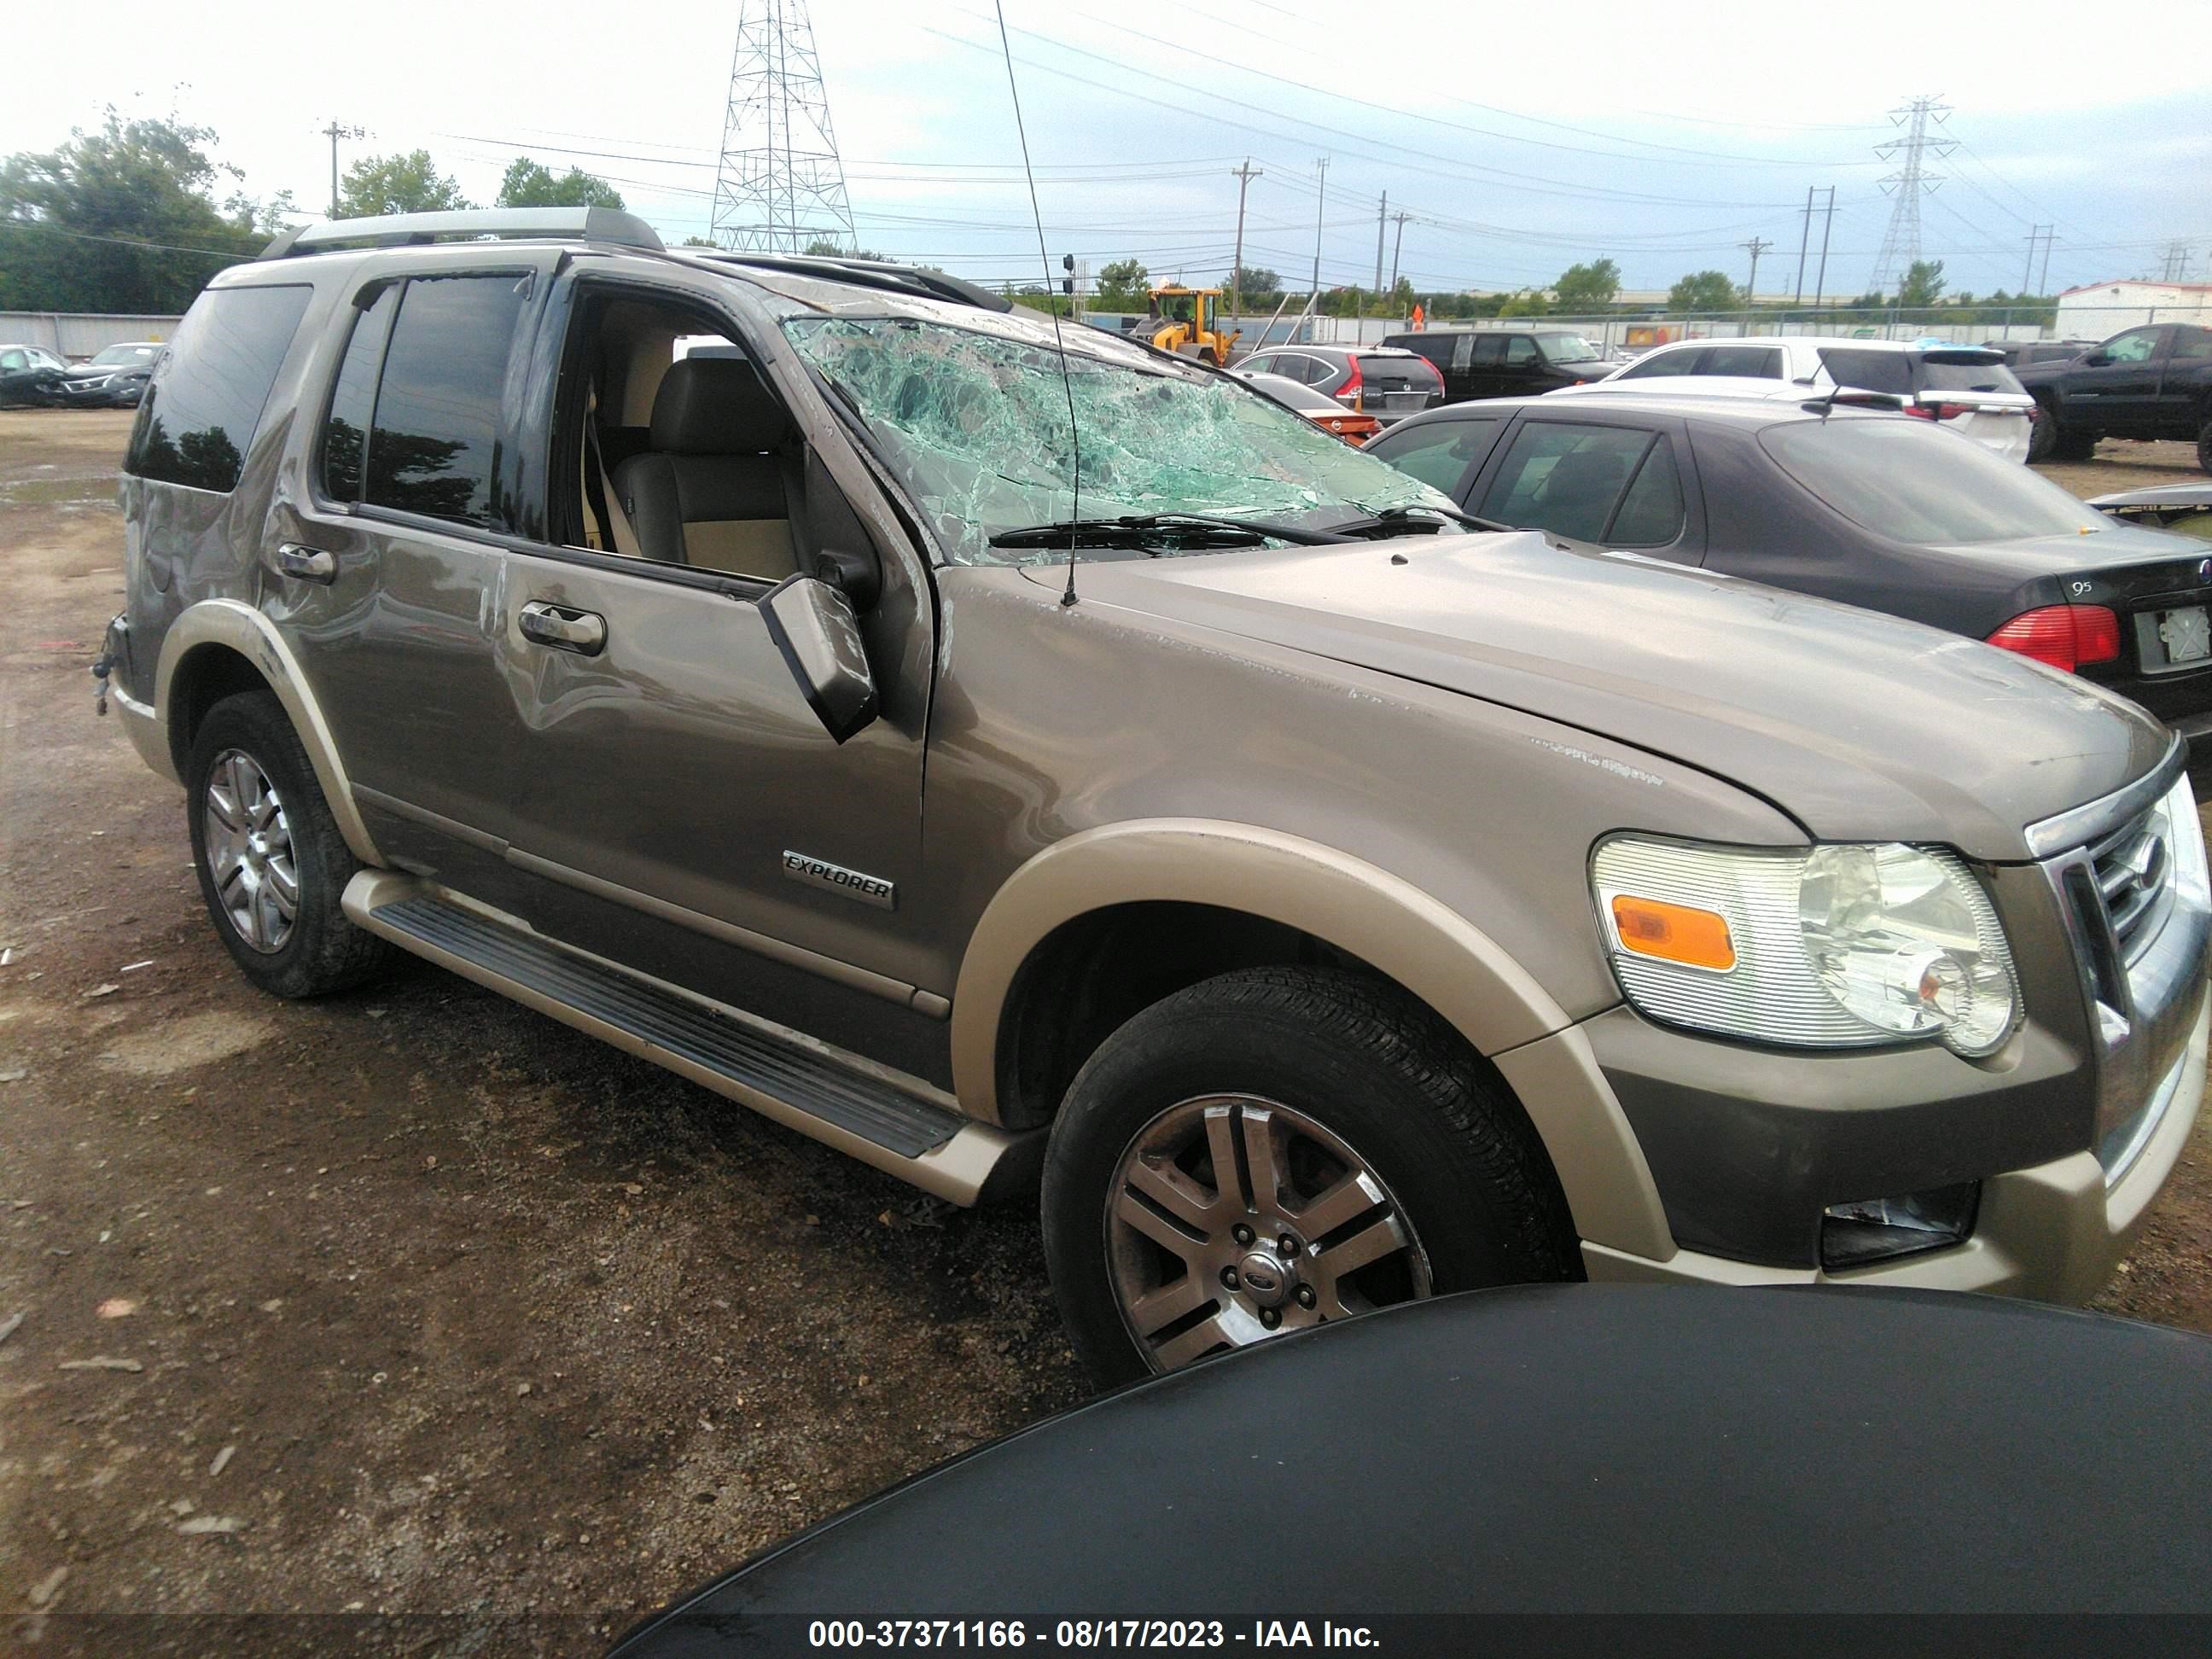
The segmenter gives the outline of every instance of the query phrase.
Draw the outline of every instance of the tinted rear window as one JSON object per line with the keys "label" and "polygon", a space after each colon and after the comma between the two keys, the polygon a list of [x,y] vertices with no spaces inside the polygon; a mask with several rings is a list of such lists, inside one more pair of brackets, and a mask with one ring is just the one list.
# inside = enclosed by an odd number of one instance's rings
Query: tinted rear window
{"label": "tinted rear window", "polygon": [[1440,374],[1433,364],[1418,356],[1384,356],[1362,355],[1358,359],[1364,379],[1401,380],[1417,387],[1430,387],[1440,381]]}
{"label": "tinted rear window", "polygon": [[204,292],[180,323],[168,357],[157,370],[133,433],[125,469],[149,479],[219,492],[234,489],[264,404],[313,290],[307,286],[284,285],[234,288]]}
{"label": "tinted rear window", "polygon": [[1820,359],[1831,379],[1840,386],[1904,395],[1913,392],[1910,364],[1905,354],[1900,351],[1879,351],[1847,348],[1826,347],[1820,349]]}
{"label": "tinted rear window", "polygon": [[1974,442],[1917,420],[1897,416],[1795,422],[1770,427],[1759,434],[1759,443],[1784,471],[1835,510],[1875,533],[1909,544],[1971,544],[2096,530],[2103,516],[2024,466],[2001,459]]}
{"label": "tinted rear window", "polygon": [[414,278],[407,284],[386,354],[370,443],[366,497],[368,503],[478,525],[495,523],[493,486],[501,424],[502,397],[514,337],[532,286],[529,276],[509,274]]}
{"label": "tinted rear window", "polygon": [[2025,391],[2009,368],[2001,362],[1966,363],[1923,360],[1917,366],[1921,391],[1969,391],[2020,393]]}

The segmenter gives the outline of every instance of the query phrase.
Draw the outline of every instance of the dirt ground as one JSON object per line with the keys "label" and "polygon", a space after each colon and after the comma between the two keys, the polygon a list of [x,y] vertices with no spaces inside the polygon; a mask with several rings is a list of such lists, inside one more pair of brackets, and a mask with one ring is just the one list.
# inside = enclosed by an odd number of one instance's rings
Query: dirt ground
{"label": "dirt ground", "polygon": [[[114,476],[128,414],[0,413],[0,1619],[11,1640],[40,1651],[243,1651],[313,1627],[321,1652],[380,1627],[389,1651],[594,1651],[631,1619],[771,1541],[919,1468],[1075,1401],[1085,1392],[1054,1315],[1030,1212],[955,1210],[450,975],[418,966],[366,993],[301,1006],[261,997],[232,969],[200,908],[178,792],[144,769],[114,724],[93,719],[87,665],[121,594]],[[2104,1307],[2212,1331],[2212,1144],[2203,1134]],[[2105,458],[2051,473],[2080,493],[2197,477],[2184,446],[2107,446]],[[445,1623],[308,1626],[76,1620],[80,1614],[334,1614],[447,1615]]]}

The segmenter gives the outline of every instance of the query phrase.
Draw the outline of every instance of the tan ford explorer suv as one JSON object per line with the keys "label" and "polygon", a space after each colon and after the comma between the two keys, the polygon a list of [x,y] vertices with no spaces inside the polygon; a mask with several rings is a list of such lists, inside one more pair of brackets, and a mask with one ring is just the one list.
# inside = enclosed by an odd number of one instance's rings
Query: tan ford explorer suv
{"label": "tan ford explorer suv", "polygon": [[1875,614],[1465,520],[1445,499],[1212,368],[1019,310],[936,273],[866,263],[671,249],[623,214],[558,209],[317,225],[216,278],[182,324],[142,407],[125,466],[128,599],[95,671],[147,763],[184,784],[192,848],[216,932],[253,982],[287,997],[336,992],[410,951],[957,1203],[1038,1186],[1049,1267],[1075,1344],[1103,1376],[1128,1376],[1393,1302],[1504,1281],[1573,1279],[1953,1285],[2078,1301],[2102,1284],[2179,1156],[2204,1092],[2209,896],[2199,819],[2171,735],[2129,702],[2018,656]]}

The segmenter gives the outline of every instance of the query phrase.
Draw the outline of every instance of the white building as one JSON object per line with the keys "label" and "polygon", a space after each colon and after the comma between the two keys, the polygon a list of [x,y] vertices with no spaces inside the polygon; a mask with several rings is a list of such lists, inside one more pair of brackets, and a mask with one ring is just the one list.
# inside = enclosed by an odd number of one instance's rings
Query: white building
{"label": "white building", "polygon": [[2136,280],[2124,280],[2068,289],[2057,298],[2057,338],[2100,341],[2128,329],[2155,323],[2187,322],[2212,326],[2212,283],[2174,283]]}

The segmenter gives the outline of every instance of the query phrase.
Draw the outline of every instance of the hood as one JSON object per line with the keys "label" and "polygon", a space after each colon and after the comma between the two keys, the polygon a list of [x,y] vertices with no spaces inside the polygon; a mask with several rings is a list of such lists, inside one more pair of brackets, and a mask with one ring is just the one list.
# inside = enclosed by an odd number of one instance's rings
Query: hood
{"label": "hood", "polygon": [[2027,858],[2023,827],[2120,788],[2151,770],[2168,751],[2170,734],[2147,714],[2084,680],[1950,634],[1879,614],[1637,556],[1567,550],[1533,532],[1401,538],[1352,548],[1292,549],[1089,563],[1078,578],[1082,599],[1348,662],[1512,708],[1689,763],[1768,799],[1820,838],[1942,842],[1992,861]]}

